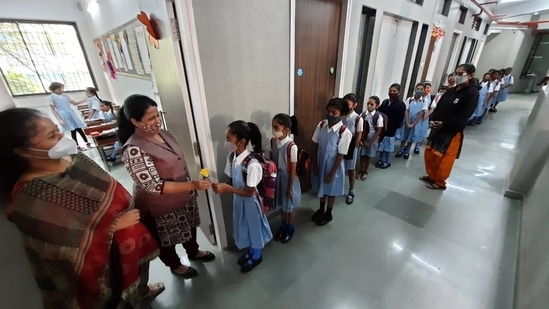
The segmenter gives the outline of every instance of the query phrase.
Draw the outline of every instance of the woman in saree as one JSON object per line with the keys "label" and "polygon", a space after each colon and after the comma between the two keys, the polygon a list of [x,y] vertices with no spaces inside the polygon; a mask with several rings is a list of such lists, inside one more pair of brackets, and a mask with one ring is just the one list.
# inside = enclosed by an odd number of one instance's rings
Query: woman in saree
{"label": "woman in saree", "polygon": [[21,232],[25,251],[32,269],[36,283],[41,292],[44,308],[134,308],[141,299],[154,297],[165,289],[162,283],[147,285],[149,261],[158,255],[157,245],[147,230],[139,221],[139,212],[133,208],[133,203],[129,193],[115,180],[84,154],[77,154],[76,143],[59,132],[55,124],[36,110],[24,108],[15,108],[0,112],[0,121],[4,129],[0,130],[0,169],[2,173],[0,180],[0,196],[2,204],[7,204],[7,216]]}

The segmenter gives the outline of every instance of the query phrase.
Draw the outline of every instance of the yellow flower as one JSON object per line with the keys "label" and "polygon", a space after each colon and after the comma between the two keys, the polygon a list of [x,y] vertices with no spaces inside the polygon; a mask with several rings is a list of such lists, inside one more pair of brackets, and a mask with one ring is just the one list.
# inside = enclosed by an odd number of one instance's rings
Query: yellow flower
{"label": "yellow flower", "polygon": [[207,180],[208,178],[209,180],[209,170],[206,168],[204,168],[200,170],[200,174],[203,178]]}

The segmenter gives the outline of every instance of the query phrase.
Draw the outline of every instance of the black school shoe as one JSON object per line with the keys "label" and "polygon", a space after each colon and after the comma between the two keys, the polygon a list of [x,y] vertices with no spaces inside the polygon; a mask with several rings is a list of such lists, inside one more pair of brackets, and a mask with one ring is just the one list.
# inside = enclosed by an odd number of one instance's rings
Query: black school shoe
{"label": "black school shoe", "polygon": [[249,252],[247,252],[247,253],[238,258],[237,263],[240,267],[244,266],[251,257],[253,255]]}
{"label": "black school shoe", "polygon": [[316,223],[324,214],[324,211],[320,209],[318,209],[313,215],[311,218],[311,221]]}
{"label": "black school shoe", "polygon": [[333,220],[333,217],[331,213],[324,213],[321,218],[317,221],[316,220],[316,225],[319,226],[323,226],[327,224],[328,223]]}
{"label": "black school shoe", "polygon": [[292,238],[294,233],[293,232],[291,233],[284,233],[280,241],[281,241],[282,244],[285,244],[289,242]]}
{"label": "black school shoe", "polygon": [[280,241],[283,237],[285,233],[285,229],[282,227],[281,226],[276,234],[275,233],[274,240],[276,241]]}
{"label": "black school shoe", "polygon": [[246,273],[250,271],[260,264],[261,264],[262,260],[262,257],[258,258],[260,259],[255,260],[252,258],[248,260],[253,262],[250,265],[247,261],[241,268],[241,271],[242,273]]}

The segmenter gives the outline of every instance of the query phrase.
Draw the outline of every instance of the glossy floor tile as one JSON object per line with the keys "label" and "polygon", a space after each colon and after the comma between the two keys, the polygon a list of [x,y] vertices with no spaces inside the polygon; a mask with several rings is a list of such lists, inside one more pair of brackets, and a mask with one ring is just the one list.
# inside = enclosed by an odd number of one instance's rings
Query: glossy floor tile
{"label": "glossy floor tile", "polygon": [[[264,249],[264,262],[249,274],[241,274],[236,263],[239,253],[234,250],[221,252],[210,246],[203,234],[198,238],[202,248],[214,251],[218,258],[214,262],[205,264],[191,263],[201,274],[193,280],[184,280],[174,276],[157,259],[151,265],[151,281],[164,281],[167,290],[151,303],[142,304],[144,308],[267,308],[334,309],[338,308],[407,309],[506,309],[512,306],[520,208],[520,203],[503,197],[504,181],[511,167],[522,122],[527,117],[535,99],[535,95],[513,95],[501,106],[499,113],[488,114],[484,125],[466,128],[462,157],[456,162],[446,191],[430,191],[418,179],[424,172],[422,155],[411,155],[409,160],[392,158],[393,166],[385,171],[371,167],[368,181],[357,181],[355,203],[346,205],[343,197],[337,200],[333,221],[324,227],[316,227],[309,218],[319,205],[313,195],[304,196],[303,205],[298,211],[296,235],[289,244],[271,243]],[[116,166],[111,173],[127,187],[131,189],[132,182],[122,166]],[[275,219],[271,223],[275,230],[280,221]],[[95,149],[87,152],[98,159]],[[184,256],[182,248],[177,249]]]}

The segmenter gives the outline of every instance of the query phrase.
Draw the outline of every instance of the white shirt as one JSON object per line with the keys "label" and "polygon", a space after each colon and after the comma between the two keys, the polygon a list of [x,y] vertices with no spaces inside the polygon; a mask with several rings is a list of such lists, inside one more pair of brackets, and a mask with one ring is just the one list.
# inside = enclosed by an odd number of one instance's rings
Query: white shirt
{"label": "white shirt", "polygon": [[498,81],[491,81],[489,90],[488,91],[489,93],[498,92],[500,89],[500,82]]}
{"label": "white shirt", "polygon": [[[354,136],[352,134],[347,128],[341,135],[338,145],[338,154],[347,154],[349,145]],[[326,130],[328,132],[330,130],[339,134],[339,130],[344,124],[340,121],[334,125],[330,129],[327,120],[325,124],[322,128],[322,130]],[[320,130],[321,130],[320,126],[323,122],[322,120],[316,127],[312,139],[312,141],[318,144],[318,135]]]}
{"label": "white shirt", "polygon": [[[297,162],[298,160],[298,146],[295,144],[291,147],[290,152],[290,162]],[[281,140],[280,139],[276,139],[275,138],[276,142],[277,149],[279,149],[287,143],[291,142],[293,140],[288,136],[285,137],[285,138]],[[272,151],[271,143],[270,139],[268,145],[266,145],[265,149],[269,150],[267,151]]]}
{"label": "white shirt", "polygon": [[100,103],[99,99],[95,96],[92,97],[87,99],[87,101],[88,107],[90,111],[90,115],[95,109],[95,113],[92,119],[91,117],[90,120],[101,119],[105,119],[100,117],[102,117]]}
{"label": "white shirt", "polygon": [[[370,123],[372,123],[373,119],[372,119],[376,112],[377,111],[372,111],[374,112],[366,112],[365,116],[366,120]],[[375,128],[380,128],[384,126],[383,116],[382,118],[381,114],[378,118]]]}
{"label": "white shirt", "polygon": [[[256,162],[250,162],[247,167],[246,182],[247,187],[255,187],[261,182],[263,175],[263,170],[260,164]],[[243,160],[251,153],[247,150],[244,150],[239,156],[234,155],[234,158],[231,162],[231,153],[228,154],[227,158],[227,162],[224,171],[228,177],[232,178],[232,166],[238,166],[242,165]]]}
{"label": "white shirt", "polygon": [[410,101],[413,100],[416,102],[422,103],[422,110],[427,110],[428,108],[428,102],[422,98],[422,97],[416,100],[415,97],[410,97],[404,102],[406,107],[406,110],[409,110],[410,108]]}

